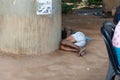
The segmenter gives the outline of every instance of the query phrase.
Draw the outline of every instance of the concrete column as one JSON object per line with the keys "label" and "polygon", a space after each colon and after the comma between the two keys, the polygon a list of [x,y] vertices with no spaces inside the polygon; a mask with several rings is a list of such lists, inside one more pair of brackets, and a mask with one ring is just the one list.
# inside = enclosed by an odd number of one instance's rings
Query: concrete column
{"label": "concrete column", "polygon": [[53,1],[52,5],[54,9],[52,14],[46,15],[36,15],[36,2],[33,0],[0,0],[0,49],[9,53],[9,52],[15,54],[43,54],[48,53],[54,51],[59,48],[59,44],[61,39],[61,0],[53,0],[52,3]]}

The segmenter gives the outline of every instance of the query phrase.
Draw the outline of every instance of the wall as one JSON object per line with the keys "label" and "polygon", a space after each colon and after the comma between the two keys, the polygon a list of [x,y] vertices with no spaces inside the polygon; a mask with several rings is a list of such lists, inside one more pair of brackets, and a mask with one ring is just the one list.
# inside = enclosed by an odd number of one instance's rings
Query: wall
{"label": "wall", "polygon": [[116,6],[117,6],[120,4],[120,0],[103,0],[103,4],[104,10],[105,12],[112,11],[112,9],[116,8]]}

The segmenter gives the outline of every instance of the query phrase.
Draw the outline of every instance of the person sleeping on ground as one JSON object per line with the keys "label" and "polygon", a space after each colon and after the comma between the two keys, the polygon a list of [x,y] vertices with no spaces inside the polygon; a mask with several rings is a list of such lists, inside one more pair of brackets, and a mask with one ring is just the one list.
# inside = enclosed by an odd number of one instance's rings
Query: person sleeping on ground
{"label": "person sleeping on ground", "polygon": [[[60,45],[60,49],[67,51],[76,52],[81,56],[82,56],[86,53],[85,50],[86,49],[85,46],[87,41],[88,41],[89,37],[86,37],[84,33],[79,31],[77,32],[75,32],[75,33],[68,36],[64,39],[61,41]],[[87,39],[88,40],[86,40],[86,39]]]}

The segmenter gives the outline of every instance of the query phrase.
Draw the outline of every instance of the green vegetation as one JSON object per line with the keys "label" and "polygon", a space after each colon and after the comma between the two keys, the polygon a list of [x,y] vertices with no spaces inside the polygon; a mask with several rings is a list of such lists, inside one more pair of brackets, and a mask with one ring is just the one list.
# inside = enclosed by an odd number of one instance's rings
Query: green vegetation
{"label": "green vegetation", "polygon": [[102,0],[89,0],[86,2],[87,1],[83,2],[82,0],[69,0],[70,3],[73,3],[71,4],[66,4],[69,3],[65,0],[62,0],[62,13],[65,14],[69,13],[73,8],[75,8],[78,3],[81,5],[85,5],[85,3],[88,3],[88,5],[101,5],[102,4]]}
{"label": "green vegetation", "polygon": [[75,5],[69,5],[65,3],[62,3],[62,13],[66,14],[71,11],[74,6]]}
{"label": "green vegetation", "polygon": [[62,0],[62,13],[65,14],[66,14],[71,11],[74,6],[75,5],[68,5],[66,1],[64,0]]}
{"label": "green vegetation", "polygon": [[102,4],[102,0],[88,0],[89,5],[93,5],[91,4],[97,5],[101,5]]}

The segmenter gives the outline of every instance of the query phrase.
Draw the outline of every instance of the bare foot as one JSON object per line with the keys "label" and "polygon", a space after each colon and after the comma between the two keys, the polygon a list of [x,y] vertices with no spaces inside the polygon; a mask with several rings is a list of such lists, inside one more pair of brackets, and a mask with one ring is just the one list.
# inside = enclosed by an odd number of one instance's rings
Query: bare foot
{"label": "bare foot", "polygon": [[82,56],[86,54],[85,50],[84,53],[83,51],[80,55],[79,53],[79,56]]}
{"label": "bare foot", "polygon": [[79,52],[79,56],[83,56],[86,52],[85,51],[86,48],[81,48],[81,50]]}

